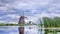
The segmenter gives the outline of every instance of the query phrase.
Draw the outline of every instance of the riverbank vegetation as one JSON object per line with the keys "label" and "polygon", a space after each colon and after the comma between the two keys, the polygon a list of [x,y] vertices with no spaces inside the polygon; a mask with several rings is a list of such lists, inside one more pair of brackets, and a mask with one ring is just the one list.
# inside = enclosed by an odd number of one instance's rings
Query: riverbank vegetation
{"label": "riverbank vegetation", "polygon": [[44,26],[47,27],[60,27],[60,17],[49,18],[47,17],[43,17]]}

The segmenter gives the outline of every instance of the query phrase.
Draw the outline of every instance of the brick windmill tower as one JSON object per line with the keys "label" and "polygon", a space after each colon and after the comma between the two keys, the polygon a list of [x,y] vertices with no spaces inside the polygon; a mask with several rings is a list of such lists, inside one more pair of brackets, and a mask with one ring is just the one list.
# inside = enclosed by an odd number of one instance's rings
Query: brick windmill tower
{"label": "brick windmill tower", "polygon": [[25,18],[24,15],[24,11],[21,11],[21,16],[20,16],[18,24],[24,24],[25,23],[24,18]]}

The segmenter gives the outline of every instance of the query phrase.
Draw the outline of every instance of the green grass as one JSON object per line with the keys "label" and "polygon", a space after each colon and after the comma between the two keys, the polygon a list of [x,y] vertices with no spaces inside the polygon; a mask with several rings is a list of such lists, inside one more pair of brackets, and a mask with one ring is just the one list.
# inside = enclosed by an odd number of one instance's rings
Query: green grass
{"label": "green grass", "polygon": [[24,26],[31,25],[33,24],[0,24],[0,26]]}

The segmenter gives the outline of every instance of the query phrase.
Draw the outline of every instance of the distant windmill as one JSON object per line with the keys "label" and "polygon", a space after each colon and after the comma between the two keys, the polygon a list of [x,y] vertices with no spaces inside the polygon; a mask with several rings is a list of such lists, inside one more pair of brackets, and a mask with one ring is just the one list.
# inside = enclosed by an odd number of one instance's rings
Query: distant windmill
{"label": "distant windmill", "polygon": [[26,18],[24,15],[24,10],[21,10],[21,16],[20,16],[18,24],[24,24],[25,22],[24,18]]}

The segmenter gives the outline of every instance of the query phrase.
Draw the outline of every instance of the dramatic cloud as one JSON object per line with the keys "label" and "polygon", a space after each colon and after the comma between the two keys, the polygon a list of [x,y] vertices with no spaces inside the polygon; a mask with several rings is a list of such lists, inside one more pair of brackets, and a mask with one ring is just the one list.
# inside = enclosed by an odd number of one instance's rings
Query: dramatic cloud
{"label": "dramatic cloud", "polygon": [[52,18],[50,17],[55,17],[56,16],[60,17],[59,14],[60,16],[60,0],[0,0],[0,22],[3,22],[1,21],[6,22],[8,21],[10,24],[10,22],[15,23],[17,23],[19,19],[19,16],[23,15],[23,11],[24,12],[24,16],[28,17],[24,20],[26,21],[33,21],[33,22],[38,20],[38,18],[41,18],[46,16]]}

